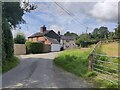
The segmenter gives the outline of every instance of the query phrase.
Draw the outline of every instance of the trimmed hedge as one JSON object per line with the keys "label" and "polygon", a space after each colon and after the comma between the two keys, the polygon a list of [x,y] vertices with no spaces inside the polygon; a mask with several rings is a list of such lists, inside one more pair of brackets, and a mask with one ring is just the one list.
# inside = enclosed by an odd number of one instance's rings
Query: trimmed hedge
{"label": "trimmed hedge", "polygon": [[32,42],[26,41],[25,46],[26,44],[27,49],[27,53],[31,53],[35,54],[40,53],[43,51],[43,43]]}

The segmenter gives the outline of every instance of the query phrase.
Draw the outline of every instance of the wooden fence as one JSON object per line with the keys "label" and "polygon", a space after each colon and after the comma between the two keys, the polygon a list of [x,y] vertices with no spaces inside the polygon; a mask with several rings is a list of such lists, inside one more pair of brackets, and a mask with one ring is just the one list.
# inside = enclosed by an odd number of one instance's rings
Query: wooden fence
{"label": "wooden fence", "polygon": [[25,55],[26,53],[26,48],[25,44],[14,44],[14,55]]}
{"label": "wooden fence", "polygon": [[90,53],[88,57],[89,62],[88,66],[88,70],[91,71],[92,69],[92,64],[94,57],[93,59],[94,56],[93,55],[100,46],[101,46],[102,42],[100,40],[94,47],[92,51]]}
{"label": "wooden fence", "polygon": [[89,62],[88,69],[91,71],[93,71],[97,73],[98,77],[98,78],[109,81],[110,82],[118,85],[119,81],[118,79],[119,79],[120,70],[119,69],[120,65],[119,60],[120,60],[120,56],[112,57],[111,57],[107,55],[99,54],[95,51],[100,48],[101,44],[105,42],[100,42],[102,41],[98,42],[90,54],[88,58]]}

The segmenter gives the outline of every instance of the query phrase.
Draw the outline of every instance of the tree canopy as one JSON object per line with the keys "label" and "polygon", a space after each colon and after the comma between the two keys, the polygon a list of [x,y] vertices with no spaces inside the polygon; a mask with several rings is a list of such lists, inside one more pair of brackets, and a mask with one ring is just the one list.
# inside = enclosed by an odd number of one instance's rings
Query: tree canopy
{"label": "tree canopy", "polygon": [[2,50],[3,48],[2,53],[2,61],[4,65],[5,61],[10,60],[12,60],[13,55],[14,56],[13,41],[13,37],[11,32],[11,28],[16,27],[17,24],[23,23],[24,19],[23,21],[22,17],[24,13],[23,9],[21,9],[20,4],[19,2],[3,2],[2,5]]}
{"label": "tree canopy", "polygon": [[25,10],[21,9],[20,4],[19,2],[3,2],[2,5],[2,14],[3,18],[4,18],[8,21],[10,26],[16,27],[17,24],[24,23],[25,22],[22,17],[24,15],[24,11]]}
{"label": "tree canopy", "polygon": [[96,27],[92,33],[94,38],[99,39],[108,39],[108,36],[109,32],[107,27],[101,26],[103,27],[97,28]]}
{"label": "tree canopy", "polygon": [[14,43],[19,44],[25,44],[26,41],[25,36],[23,33],[17,33],[16,37],[14,39]]}
{"label": "tree canopy", "polygon": [[75,33],[67,31],[64,35],[67,36],[72,36],[76,38],[79,36]]}

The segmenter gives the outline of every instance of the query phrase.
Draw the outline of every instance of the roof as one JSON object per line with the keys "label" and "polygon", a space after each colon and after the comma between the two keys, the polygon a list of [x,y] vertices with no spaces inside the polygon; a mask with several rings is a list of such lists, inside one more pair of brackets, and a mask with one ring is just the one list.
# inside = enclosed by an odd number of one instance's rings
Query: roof
{"label": "roof", "polygon": [[50,30],[45,31],[47,32],[40,33],[42,32],[38,32],[34,34],[33,34],[27,38],[39,37],[37,36],[43,36],[49,32]]}
{"label": "roof", "polygon": [[47,37],[46,38],[53,44],[59,44],[59,42],[55,39]]}
{"label": "roof", "polygon": [[61,35],[61,39],[66,40],[74,40],[76,38],[73,36],[67,36]]}

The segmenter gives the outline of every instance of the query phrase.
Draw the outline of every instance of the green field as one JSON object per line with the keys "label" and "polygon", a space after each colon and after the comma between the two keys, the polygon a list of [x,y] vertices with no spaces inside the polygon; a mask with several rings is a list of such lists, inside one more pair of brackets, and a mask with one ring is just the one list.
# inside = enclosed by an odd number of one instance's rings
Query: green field
{"label": "green field", "polygon": [[[117,57],[118,55],[118,43],[116,42],[111,42],[109,43],[103,43],[101,47],[99,49],[100,53],[108,56],[103,56],[97,57],[97,61],[98,60],[106,61],[103,63],[104,62],[99,62],[95,61],[98,62],[95,64],[99,66],[94,66],[94,67],[104,71],[106,71],[113,74],[115,75],[110,75],[103,72],[98,73],[97,77],[94,77],[95,85],[95,86],[102,87],[118,87],[118,84],[114,84],[118,82],[118,77],[115,76],[118,75],[118,72],[115,71],[118,70],[118,58],[111,58],[112,56]],[[106,79],[104,79],[98,78],[102,76],[102,77],[106,77]],[[109,82],[106,80],[115,81],[113,82]],[[104,63],[106,62],[110,62],[111,63]],[[104,67],[99,67],[102,66]]]}
{"label": "green field", "polygon": [[118,52],[118,47],[119,43],[117,42],[112,42],[110,43],[104,43],[101,48],[102,52],[103,52],[109,56],[120,56],[118,54],[119,50]]}

